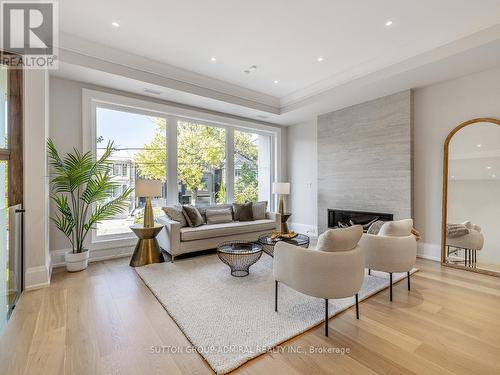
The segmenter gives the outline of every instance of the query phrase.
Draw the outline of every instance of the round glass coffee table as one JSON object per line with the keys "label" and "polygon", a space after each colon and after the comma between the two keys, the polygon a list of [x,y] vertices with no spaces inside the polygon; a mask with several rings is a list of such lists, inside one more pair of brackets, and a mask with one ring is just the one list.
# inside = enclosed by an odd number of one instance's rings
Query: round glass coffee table
{"label": "round glass coffee table", "polygon": [[229,266],[231,270],[231,275],[237,277],[243,277],[248,275],[250,266],[256,263],[261,258],[263,245],[256,242],[236,241],[232,241],[219,244],[217,249],[217,253],[220,260]]}
{"label": "round glass coffee table", "polygon": [[297,236],[293,238],[281,238],[279,237],[275,239],[271,239],[271,233],[259,236],[259,242],[263,247],[263,251],[272,257],[274,256],[274,247],[277,242],[282,241],[298,246],[305,248],[309,247],[310,240],[309,237],[303,234],[297,234]]}

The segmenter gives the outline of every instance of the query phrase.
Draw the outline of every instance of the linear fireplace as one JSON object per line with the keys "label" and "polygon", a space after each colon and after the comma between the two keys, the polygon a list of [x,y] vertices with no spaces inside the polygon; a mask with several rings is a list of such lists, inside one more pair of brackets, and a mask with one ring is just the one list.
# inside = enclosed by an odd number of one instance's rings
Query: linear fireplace
{"label": "linear fireplace", "polygon": [[378,220],[385,221],[393,221],[393,214],[383,213],[367,212],[357,211],[353,211],[334,209],[328,209],[328,217],[327,221],[328,225],[328,228],[337,228],[346,227],[358,224],[363,226],[364,231],[367,231],[370,225],[374,222]]}

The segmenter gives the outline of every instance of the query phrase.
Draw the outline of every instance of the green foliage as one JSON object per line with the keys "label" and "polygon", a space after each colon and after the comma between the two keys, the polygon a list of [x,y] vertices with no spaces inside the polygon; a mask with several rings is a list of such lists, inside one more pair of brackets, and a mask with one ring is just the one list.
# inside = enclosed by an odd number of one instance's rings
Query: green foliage
{"label": "green foliage", "polygon": [[52,140],[48,138],[47,145],[49,162],[53,171],[51,180],[52,190],[51,198],[57,207],[58,213],[51,219],[59,230],[65,234],[72,246],[73,253],[79,253],[83,251],[84,241],[89,231],[94,228],[96,224],[103,220],[108,219],[121,212],[128,206],[127,200],[134,189],[128,189],[119,196],[111,200],[105,201],[113,196],[113,191],[119,185],[111,180],[109,159],[113,151],[113,143],[109,141],[103,154],[99,159],[95,160],[90,152],[82,153],[76,149],[72,153],[68,153],[64,158],[60,157],[56,147]]}
{"label": "green foliage", "polygon": [[248,162],[244,162],[241,167],[240,175],[236,182],[235,187],[235,192],[234,201],[240,204],[249,201],[258,201],[258,186],[257,173]]}
{"label": "green foliage", "polygon": [[[193,203],[195,202],[199,190],[203,188],[202,179],[205,172],[223,168],[225,163],[225,129],[211,126],[202,125],[186,121],[179,121],[177,138],[178,158],[178,179],[191,191]],[[166,175],[167,152],[166,147],[166,121],[162,119],[155,119],[156,125],[154,137],[148,144],[144,145],[143,149],[136,154],[135,159],[139,176],[150,179],[163,180]],[[252,135],[246,132],[234,131],[235,151],[248,161],[247,170],[243,174],[244,181],[237,180],[235,188],[236,199],[256,200],[258,196],[257,175],[255,171],[251,171],[250,163],[257,164],[258,148],[252,141]],[[225,187],[222,182],[216,195],[217,203],[224,203],[226,199]]]}
{"label": "green foliage", "polygon": [[226,197],[225,186],[222,182],[219,187],[219,188],[216,199],[217,203],[225,203],[226,201]]}
{"label": "green foliage", "polygon": [[166,120],[157,118],[155,120],[156,126],[154,136],[150,143],[144,146],[143,150],[142,150],[135,155],[135,159],[138,174],[143,178],[164,181],[166,174],[167,153],[166,148]]}

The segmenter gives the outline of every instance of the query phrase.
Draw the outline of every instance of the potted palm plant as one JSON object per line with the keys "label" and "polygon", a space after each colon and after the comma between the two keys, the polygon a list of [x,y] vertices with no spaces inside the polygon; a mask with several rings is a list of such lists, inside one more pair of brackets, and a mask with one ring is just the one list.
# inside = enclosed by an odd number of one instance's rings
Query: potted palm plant
{"label": "potted palm plant", "polygon": [[109,159],[113,151],[113,142],[108,143],[101,158],[95,159],[90,152],[82,153],[76,149],[62,158],[59,154],[52,140],[48,138],[47,145],[49,162],[52,168],[51,184],[52,190],[51,198],[57,209],[57,214],[50,218],[56,227],[66,236],[71,244],[72,249],[65,254],[65,258],[67,270],[71,272],[79,271],[88,267],[89,250],[85,247],[85,239],[90,230],[95,228],[96,224],[103,220],[108,219],[122,212],[128,206],[128,198],[134,189],[128,188],[117,197],[113,197],[113,190],[119,186],[112,180],[111,171],[112,166]]}

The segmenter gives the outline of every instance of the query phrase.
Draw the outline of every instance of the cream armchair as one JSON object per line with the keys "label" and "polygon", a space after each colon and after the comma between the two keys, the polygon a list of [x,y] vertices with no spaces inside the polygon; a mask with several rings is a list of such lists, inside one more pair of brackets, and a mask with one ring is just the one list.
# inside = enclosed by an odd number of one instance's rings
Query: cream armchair
{"label": "cream armchair", "polygon": [[417,244],[416,237],[411,232],[413,225],[412,218],[394,222],[388,222],[383,225],[378,235],[366,234],[364,233],[358,245],[363,249],[365,261],[365,265],[368,269],[371,275],[371,269],[389,273],[390,277],[390,299],[392,302],[393,290],[392,279],[393,273],[400,272],[407,272],[407,286],[410,291],[410,271],[414,267],[416,260]]}
{"label": "cream armchair", "polygon": [[362,235],[362,226],[354,226],[346,229],[328,230],[319,237],[317,250],[304,249],[281,241],[276,244],[274,252],[275,306],[275,311],[278,312],[278,291],[280,282],[304,294],[325,299],[325,336],[328,336],[328,300],[355,296],[356,306],[356,316],[359,320],[359,308],[358,293],[363,283],[364,277],[364,262],[362,250],[357,244]]}

